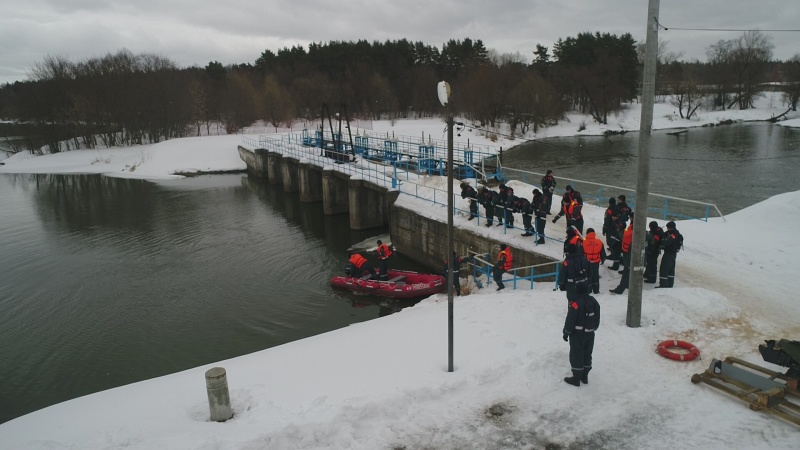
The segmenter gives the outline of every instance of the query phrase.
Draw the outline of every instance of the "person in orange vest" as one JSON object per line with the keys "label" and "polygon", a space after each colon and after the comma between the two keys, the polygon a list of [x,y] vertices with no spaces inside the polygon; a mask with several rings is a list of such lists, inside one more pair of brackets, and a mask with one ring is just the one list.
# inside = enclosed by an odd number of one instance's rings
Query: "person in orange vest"
{"label": "person in orange vest", "polygon": [[[349,258],[349,265],[352,265],[352,276],[357,278],[361,278],[364,272],[370,273],[372,280],[377,279],[377,275],[372,265],[368,261],[367,259],[358,253],[350,253]],[[345,270],[348,271],[349,267]]]}
{"label": "person in orange vest", "polygon": [[[622,254],[623,264],[622,277],[618,286],[610,291],[615,294],[622,294],[628,288],[629,282],[631,259],[631,253],[630,255],[633,235],[633,219],[631,222],[625,230],[623,234],[622,243]],[[633,211],[629,215],[633,218]]]}
{"label": "person in orange vest", "polygon": [[498,254],[496,263],[493,269],[493,278],[496,282],[498,286],[497,291],[504,289],[505,287],[502,280],[502,276],[504,273],[512,268],[513,258],[510,247],[509,249],[506,244],[500,244],[501,251]]}
{"label": "person in orange vest", "polygon": [[570,244],[575,245],[578,253],[583,255],[583,238],[578,231],[574,226],[569,226],[566,230],[566,237],[564,241],[564,252],[562,252],[566,255],[570,253],[566,250]]}
{"label": "person in orange vest", "polygon": [[589,278],[592,293],[599,294],[599,267],[606,261],[606,254],[604,245],[602,241],[596,237],[595,229],[588,227],[586,236],[583,242],[583,247],[584,253],[590,265]]}
{"label": "person in orange vest", "polygon": [[583,204],[582,197],[579,191],[574,190],[571,185],[568,185],[562,199],[562,209],[554,218],[552,222],[556,223],[561,216],[566,215],[567,219],[567,226],[575,226],[578,231],[582,233],[583,231],[584,220],[582,214],[582,208]]}
{"label": "person in orange vest", "polygon": [[390,247],[382,242],[381,240],[377,240],[377,244],[378,246],[376,252],[378,257],[379,263],[379,270],[380,280],[388,280],[388,261],[389,257],[391,257],[393,253]]}

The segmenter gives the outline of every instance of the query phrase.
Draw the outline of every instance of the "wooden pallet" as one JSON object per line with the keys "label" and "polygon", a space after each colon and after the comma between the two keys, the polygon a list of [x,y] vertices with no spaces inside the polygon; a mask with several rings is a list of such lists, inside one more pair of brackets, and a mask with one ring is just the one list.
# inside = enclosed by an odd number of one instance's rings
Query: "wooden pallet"
{"label": "wooden pallet", "polygon": [[797,388],[797,379],[789,378],[785,375],[734,357],[729,357],[722,361],[713,359],[709,367],[705,372],[693,375],[691,381],[696,384],[702,382],[748,403],[751,410],[764,412],[777,416],[800,427],[800,405],[797,401],[799,394]]}

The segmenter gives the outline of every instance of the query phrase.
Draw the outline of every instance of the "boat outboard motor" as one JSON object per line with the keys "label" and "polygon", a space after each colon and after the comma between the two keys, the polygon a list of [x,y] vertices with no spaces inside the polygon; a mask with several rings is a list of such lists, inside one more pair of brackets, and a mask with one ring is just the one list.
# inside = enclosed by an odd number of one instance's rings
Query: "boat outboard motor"
{"label": "boat outboard motor", "polygon": [[759,351],[765,361],[778,365],[790,368],[786,373],[787,377],[795,379],[800,378],[800,341],[791,341],[784,338],[779,341],[773,340],[765,340],[766,344],[759,345]]}

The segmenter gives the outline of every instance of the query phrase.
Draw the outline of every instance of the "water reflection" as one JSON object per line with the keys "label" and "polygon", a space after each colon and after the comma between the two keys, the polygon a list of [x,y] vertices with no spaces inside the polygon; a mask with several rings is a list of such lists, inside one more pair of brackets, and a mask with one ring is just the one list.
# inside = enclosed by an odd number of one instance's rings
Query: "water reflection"
{"label": "water reflection", "polygon": [[[320,204],[301,204],[295,195],[246,175],[219,175],[153,182],[88,175],[5,175],[0,176],[0,265],[5,269],[0,272],[0,371],[0,423],[51,404],[93,392],[256,351],[390,313],[405,305],[388,305],[368,300],[362,308],[329,287],[329,277],[343,270],[347,247],[386,230],[350,231],[348,215],[325,217]],[[420,270],[414,263],[398,259],[405,269]]]}

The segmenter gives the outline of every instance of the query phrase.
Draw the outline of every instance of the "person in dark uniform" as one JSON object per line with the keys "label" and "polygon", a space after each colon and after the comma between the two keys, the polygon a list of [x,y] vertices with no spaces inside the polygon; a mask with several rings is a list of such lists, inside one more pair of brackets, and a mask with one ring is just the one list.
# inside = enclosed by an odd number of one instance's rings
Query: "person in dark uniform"
{"label": "person in dark uniform", "polygon": [[492,204],[493,206],[494,215],[498,222],[496,226],[502,226],[505,213],[504,208],[505,204],[501,196],[497,191],[490,191]]}
{"label": "person in dark uniform", "polygon": [[546,213],[547,215],[551,214],[551,210],[553,195],[554,190],[557,183],[552,174],[554,172],[548,169],[545,176],[541,178],[541,183],[544,199],[546,202],[544,209],[546,209]]}
{"label": "person in dark uniform", "polygon": [[[459,297],[461,288],[460,283],[460,265],[463,259],[457,255],[455,251],[453,253],[453,280],[454,294]],[[449,262],[445,258],[444,265],[444,271],[443,273],[446,280],[448,278]]]}
{"label": "person in dark uniform", "polygon": [[569,342],[570,348],[569,359],[573,376],[564,378],[565,382],[577,387],[582,383],[588,385],[588,375],[592,368],[592,356],[595,338],[595,332],[600,326],[600,306],[596,299],[587,293],[588,286],[582,284],[578,289],[578,294],[575,300],[569,302],[567,314],[563,331],[563,340]]}
{"label": "person in dark uniform", "polygon": [[577,287],[581,285],[587,285],[590,268],[589,263],[584,254],[578,252],[575,244],[567,244],[567,255],[565,259],[559,267],[558,280],[560,290],[565,292],[568,302],[577,298]]}
{"label": "person in dark uniform", "polygon": [[506,244],[500,244],[501,251],[498,253],[496,265],[493,268],[493,278],[498,285],[497,292],[505,288],[504,284],[502,280],[502,276],[504,273],[512,268],[513,257],[510,248],[508,248]]}
{"label": "person in dark uniform", "polygon": [[379,280],[388,280],[388,260],[392,255],[393,253],[390,247],[382,242],[382,240],[377,240],[377,246],[378,246],[376,251],[379,262]]}
{"label": "person in dark uniform", "polygon": [[646,236],[645,257],[645,263],[644,282],[652,284],[656,283],[658,274],[657,268],[658,258],[661,252],[661,244],[664,236],[664,232],[658,225],[656,221],[651,221],[649,224],[649,230]]}
{"label": "person in dark uniform", "polygon": [[677,253],[682,248],[683,242],[683,237],[677,229],[675,222],[671,221],[666,224],[667,229],[664,235],[663,244],[663,252],[659,276],[659,284],[656,288],[672,288],[674,285],[674,279]]}
{"label": "person in dark uniform", "polygon": [[536,219],[535,223],[536,225],[535,229],[538,236],[537,245],[545,243],[545,237],[546,217],[549,213],[549,206],[548,201],[545,195],[537,189],[532,190],[533,196],[531,203]]}
{"label": "person in dark uniform", "polygon": [[605,212],[602,233],[606,238],[606,242],[609,252],[609,259],[612,263],[611,270],[618,270],[621,258],[621,237],[617,232],[615,222],[618,215],[618,209],[615,198],[612,197],[608,199],[609,205]]}
{"label": "person in dark uniform", "polygon": [[582,254],[584,253],[583,246],[583,237],[579,234],[574,226],[569,226],[566,230],[566,236],[564,242],[563,249],[563,253],[565,256],[569,254],[568,250],[568,246],[571,244],[576,246],[577,253]]}
{"label": "person in dark uniform", "polygon": [[533,207],[530,201],[523,197],[516,197],[514,203],[514,212],[520,212],[522,216],[525,233],[520,234],[525,237],[532,236],[535,234],[534,229],[532,222],[533,212]]}
{"label": "person in dark uniform", "polygon": [[514,227],[514,218],[513,214],[514,208],[514,204],[516,197],[512,188],[501,183],[501,192],[500,194],[503,211],[503,216],[505,220],[506,229]]}
{"label": "person in dark uniform", "polygon": [[[629,287],[629,283],[631,259],[631,250],[633,235],[633,220],[624,232],[622,240],[622,261],[623,259],[622,277],[618,286],[614,289],[610,290],[611,293],[618,294],[622,294]],[[631,212],[631,217],[634,215]]]}
{"label": "person in dark uniform", "polygon": [[483,186],[478,196],[478,202],[483,206],[485,210],[486,220],[486,227],[490,227],[493,223],[494,209],[494,205],[492,199],[492,192],[485,186]]}
{"label": "person in dark uniform", "polygon": [[348,272],[349,266],[352,266],[352,276],[360,279],[365,271],[371,275],[370,279],[376,280],[378,276],[375,271],[373,266],[369,263],[367,259],[358,253],[350,253],[349,258],[349,262],[347,270]]}
{"label": "person in dark uniform", "polygon": [[469,207],[470,215],[468,220],[471,220],[478,216],[477,192],[474,188],[467,183],[463,181],[460,185],[461,189],[461,195],[462,199],[469,199]]}

